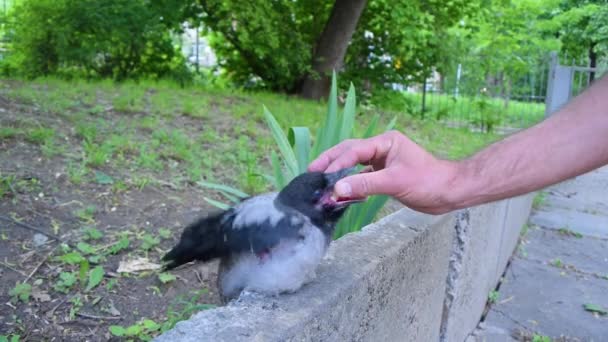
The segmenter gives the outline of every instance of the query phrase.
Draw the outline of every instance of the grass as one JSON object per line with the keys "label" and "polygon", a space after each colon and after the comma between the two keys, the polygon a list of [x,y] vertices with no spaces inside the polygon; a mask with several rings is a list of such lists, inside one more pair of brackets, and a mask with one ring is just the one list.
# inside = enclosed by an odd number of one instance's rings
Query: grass
{"label": "grass", "polygon": [[541,191],[537,193],[533,199],[533,208],[537,210],[546,202],[546,192],[542,191]]}
{"label": "grass", "polygon": [[[103,278],[104,272],[110,272],[110,258],[122,258],[125,254],[155,256],[175,231],[166,229],[146,230],[140,225],[126,227],[119,232],[102,230],[102,224],[108,208],[126,206],[131,204],[118,201],[120,193],[143,190],[151,185],[162,190],[159,184],[180,189],[191,187],[206,195],[196,183],[202,180],[230,185],[252,194],[269,190],[269,184],[264,175],[271,173],[269,157],[276,147],[264,120],[263,104],[271,111],[281,127],[309,126],[313,137],[327,111],[327,103],[304,100],[283,95],[190,87],[182,88],[169,81],[114,84],[106,81],[62,80],[47,78],[29,82],[11,81],[11,86],[5,88],[9,100],[31,105],[39,111],[29,119],[15,118],[0,127],[0,144],[26,142],[39,150],[41,156],[53,160],[59,169],[52,174],[61,174],[75,191],[91,189],[108,199],[108,207],[86,200],[76,203],[66,202],[66,211],[78,220],[70,246],[60,247],[47,263],[58,269],[47,281],[51,295],[74,298],[66,304],[72,317],[96,299],[90,292],[115,291],[121,287],[122,278]],[[430,151],[442,157],[453,159],[465,157],[497,139],[500,135],[474,133],[464,128],[448,128],[431,118],[421,119],[413,112],[399,111],[379,105],[375,107],[358,106],[354,136],[362,136],[374,115],[380,114],[379,128],[384,128],[392,118],[398,116],[396,128]],[[136,323],[113,329],[110,334],[146,339],[170,327],[196,310],[208,308],[192,294],[166,312],[164,321],[151,322],[140,314]],[[38,178],[25,179],[19,175],[0,173],[0,198],[12,198],[13,193],[39,192],[41,186]],[[170,276],[151,273],[163,290],[177,282]],[[22,304],[21,298],[32,301],[27,295],[27,288],[22,286],[13,292],[15,300]]]}
{"label": "grass", "polygon": [[539,121],[544,117],[545,107],[544,103],[528,102],[512,100],[507,103],[502,99],[495,99],[483,96],[462,96],[455,97],[451,95],[435,93],[426,93],[425,112],[422,114],[422,93],[396,92],[380,92],[371,97],[371,103],[395,110],[408,112],[427,117],[454,122],[469,123],[479,126],[487,122],[494,126],[527,127]]}
{"label": "grass", "polygon": [[[116,186],[117,191],[125,190],[126,184],[141,188],[149,181],[160,177],[161,172],[173,183],[193,183],[202,179],[225,183],[240,188],[249,193],[258,193],[268,189],[269,185],[263,174],[269,174],[269,156],[276,146],[264,123],[262,105],[270,109],[281,127],[309,126],[313,135],[326,114],[327,104],[269,93],[247,93],[236,90],[205,89],[193,86],[184,89],[169,81],[147,81],[116,84],[106,81],[61,80],[52,78],[45,78],[30,82],[13,82],[6,92],[9,98],[51,110],[65,120],[66,127],[46,127],[36,122],[14,127],[3,127],[0,131],[0,139],[21,138],[39,145],[45,157],[68,156],[65,165],[70,182],[76,185],[92,180],[93,171],[106,168],[125,170],[124,182]],[[472,133],[468,128],[448,128],[431,118],[421,119],[414,112],[398,111],[390,100],[375,106],[358,106],[354,136],[362,136],[375,113],[380,113],[379,127],[384,127],[392,117],[397,116],[396,128],[438,156],[451,159],[463,158],[498,139],[500,135]],[[74,133],[81,150],[73,153],[71,148],[56,144],[57,137]]]}

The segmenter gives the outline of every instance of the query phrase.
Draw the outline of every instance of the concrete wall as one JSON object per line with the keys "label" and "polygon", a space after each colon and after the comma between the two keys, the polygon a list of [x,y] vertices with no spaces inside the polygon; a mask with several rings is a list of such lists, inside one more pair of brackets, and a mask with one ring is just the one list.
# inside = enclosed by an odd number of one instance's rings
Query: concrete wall
{"label": "concrete wall", "polygon": [[489,291],[494,288],[516,244],[520,229],[526,221],[530,210],[532,196],[529,195],[440,216],[430,216],[403,209],[365,228],[360,232],[348,235],[333,243],[327,257],[319,267],[316,280],[296,293],[272,298],[245,292],[239,300],[224,307],[200,312],[186,321],[178,323],[174,329],[158,337],[156,341],[431,341],[463,341],[476,326],[483,311]]}

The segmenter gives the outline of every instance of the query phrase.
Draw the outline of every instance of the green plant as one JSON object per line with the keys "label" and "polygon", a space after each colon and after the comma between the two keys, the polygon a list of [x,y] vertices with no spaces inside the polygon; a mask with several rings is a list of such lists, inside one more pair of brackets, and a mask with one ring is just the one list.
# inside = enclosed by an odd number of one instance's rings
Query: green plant
{"label": "green plant", "polygon": [[542,191],[541,191],[537,193],[533,199],[533,207],[534,209],[538,209],[545,203],[546,199],[546,192]]}
{"label": "green plant", "polygon": [[542,335],[534,334],[532,338],[532,342],[551,342],[551,338],[547,336]]}
{"label": "green plant", "polygon": [[570,236],[578,238],[582,238],[583,236],[581,233],[573,231],[566,227],[562,228],[561,228],[557,231],[562,235],[566,236]]}
{"label": "green plant", "polygon": [[76,275],[72,272],[61,272],[59,275],[59,280],[55,283],[54,288],[55,290],[59,292],[66,293],[73,287],[77,280],[77,279]]}
{"label": "green plant", "polygon": [[115,325],[110,326],[109,330],[112,335],[118,337],[136,337],[140,340],[145,341],[150,341],[157,331],[161,329],[161,325],[149,319],[143,319],[133,325],[126,327]]}
{"label": "green plant", "polygon": [[168,273],[159,273],[158,275],[158,279],[164,284],[171,282],[177,279],[175,275]]}
{"label": "green plant", "polygon": [[493,304],[497,302],[499,298],[499,292],[495,290],[491,290],[488,296],[488,302],[491,304]]}
{"label": "green plant", "polygon": [[30,284],[24,283],[17,283],[14,288],[9,291],[9,295],[11,296],[11,302],[15,303],[19,301],[26,303],[28,302],[31,294],[32,288]]}
{"label": "green plant", "polygon": [[563,268],[564,266],[563,262],[559,258],[555,258],[555,259],[551,261],[551,264],[556,267],[559,268]]}
{"label": "green plant", "polygon": [[596,304],[591,303],[587,303],[583,305],[583,306],[585,310],[594,313],[596,313],[603,316],[608,315],[608,309],[606,309]]}
{"label": "green plant", "polygon": [[145,251],[147,251],[158,245],[160,243],[160,239],[151,235],[152,234],[146,234],[141,238],[142,242],[140,248],[144,250]]}
{"label": "green plant", "polygon": [[[334,72],[332,79],[328,108],[324,123],[319,128],[313,141],[308,127],[292,127],[286,136],[276,119],[268,109],[264,106],[264,117],[280,153],[280,155],[273,151],[271,155],[273,174],[265,176],[277,191],[286,185],[296,176],[306,171],[308,164],[325,150],[346,139],[352,138],[355,121],[356,107],[356,98],[354,85],[350,85],[343,111],[340,116],[338,109],[337,86],[337,80]],[[354,205],[349,208],[337,226],[334,237],[338,238],[350,232],[356,231],[371,223],[388,199],[388,196],[371,196],[366,202]],[[220,190],[223,195],[234,202],[248,195],[240,191],[207,183],[199,182],[200,185]],[[363,137],[368,137],[375,133],[379,118],[376,116],[369,125]],[[206,198],[205,199],[211,204],[224,209],[228,207],[227,204]],[[386,129],[390,130],[395,126],[396,117],[389,124]]]}
{"label": "green plant", "polygon": [[20,340],[20,335],[17,335],[13,334],[11,335],[0,335],[0,342],[19,342]]}

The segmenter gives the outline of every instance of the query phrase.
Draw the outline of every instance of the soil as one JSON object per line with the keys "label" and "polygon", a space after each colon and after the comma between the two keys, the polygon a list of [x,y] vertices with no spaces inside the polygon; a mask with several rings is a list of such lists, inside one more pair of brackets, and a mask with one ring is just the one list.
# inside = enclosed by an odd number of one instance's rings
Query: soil
{"label": "soil", "polygon": [[[13,177],[9,192],[0,198],[0,335],[19,334],[22,341],[105,341],[113,339],[108,329],[110,325],[130,326],[145,317],[159,323],[164,322],[171,307],[180,310],[180,299],[184,296],[191,297],[194,290],[205,290],[195,304],[220,305],[215,284],[217,264],[192,264],[172,272],[178,279],[166,284],[161,283],[154,271],[120,275],[116,271],[120,262],[144,256],[151,262],[160,264],[160,258],[177,240],[185,224],[213,209],[202,200],[201,189],[191,186],[174,186],[169,175],[159,175],[160,182],[140,188],[131,186],[122,191],[112,191],[109,186],[88,180],[76,186],[68,180],[68,157],[81,153],[81,142],[75,135],[73,127],[60,116],[37,112],[35,106],[19,103],[0,96],[0,127],[17,127],[25,122],[33,122],[45,127],[53,127],[66,148],[63,154],[49,158],[45,157],[40,146],[19,137],[0,139],[0,177]],[[70,271],[78,272],[78,266],[57,262],[54,257],[63,254],[61,244],[74,246],[83,240],[83,228],[93,226],[104,234],[101,240],[88,243],[100,246],[114,243],[118,234],[129,232],[130,247],[115,255],[110,255],[102,263],[106,275],[99,286],[88,292],[78,283],[66,295],[54,289],[60,273]],[[171,235],[147,252],[142,250],[140,238],[146,233],[159,237],[159,228],[171,229]],[[26,280],[33,285],[30,298],[26,302],[13,300],[9,294],[16,284]],[[101,166],[98,170],[119,177],[127,177],[130,171]],[[76,212],[88,206],[96,207],[91,221],[83,220]],[[42,232],[43,234],[13,222],[19,221]],[[108,112],[106,121],[119,114]],[[80,297],[81,307],[72,302]]]}

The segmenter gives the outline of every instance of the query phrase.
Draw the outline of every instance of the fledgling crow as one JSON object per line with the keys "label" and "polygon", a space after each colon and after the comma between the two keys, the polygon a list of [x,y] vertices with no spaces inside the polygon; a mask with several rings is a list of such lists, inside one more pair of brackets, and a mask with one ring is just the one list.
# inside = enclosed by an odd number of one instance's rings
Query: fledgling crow
{"label": "fledgling crow", "polygon": [[268,193],[245,199],[234,207],[198,220],[185,228],[177,245],[163,257],[167,270],[195,260],[207,261],[220,257],[220,268],[218,276],[218,285],[222,299],[226,301],[235,298],[244,290],[274,295],[287,292],[294,292],[314,277],[315,270],[324,255],[331,240],[336,224],[350,204],[364,200],[360,199],[336,198],[333,194],[333,188],[338,180],[350,174],[355,168],[349,168],[333,173],[310,172],[299,175],[279,192]]}

